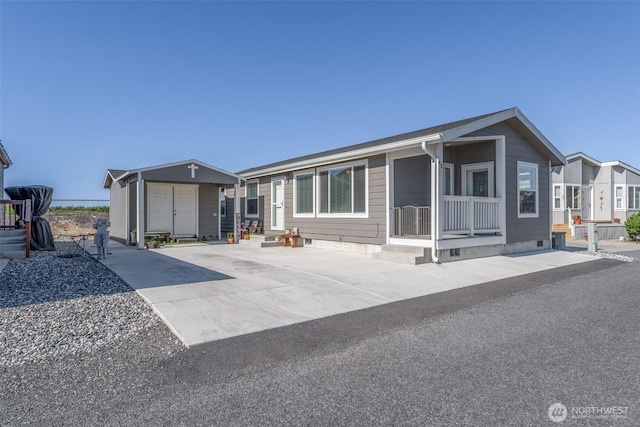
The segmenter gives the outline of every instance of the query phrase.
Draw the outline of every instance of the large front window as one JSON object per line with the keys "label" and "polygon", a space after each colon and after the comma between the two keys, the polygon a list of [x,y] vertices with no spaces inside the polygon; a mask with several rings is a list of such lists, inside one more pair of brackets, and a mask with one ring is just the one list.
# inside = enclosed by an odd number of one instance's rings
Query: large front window
{"label": "large front window", "polygon": [[578,185],[567,185],[565,195],[566,193],[566,208],[571,209],[580,209],[581,203],[580,205],[581,195],[581,187]]}
{"label": "large front window", "polygon": [[518,217],[538,217],[538,165],[524,162],[518,162],[518,187],[519,191],[518,204]]}
{"label": "large front window", "polygon": [[631,210],[640,210],[640,186],[629,186],[628,189],[628,209]]}
{"label": "large front window", "polygon": [[366,212],[366,170],[365,165],[354,165],[325,170],[319,172],[319,212],[322,214],[357,214]]}
{"label": "large front window", "polygon": [[294,183],[295,187],[294,195],[295,197],[295,214],[303,216],[306,215],[312,215],[314,212],[314,189],[313,187],[314,177],[313,173],[302,174],[296,175]]}
{"label": "large front window", "polygon": [[245,216],[258,216],[258,181],[248,182],[245,188]]}

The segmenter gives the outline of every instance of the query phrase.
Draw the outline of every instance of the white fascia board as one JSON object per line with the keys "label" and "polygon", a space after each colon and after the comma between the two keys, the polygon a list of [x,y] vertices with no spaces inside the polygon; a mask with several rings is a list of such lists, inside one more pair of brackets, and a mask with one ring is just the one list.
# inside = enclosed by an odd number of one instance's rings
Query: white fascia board
{"label": "white fascia board", "polygon": [[266,175],[281,173],[294,170],[317,167],[333,163],[342,162],[378,154],[383,154],[407,148],[413,145],[418,145],[424,142],[430,143],[434,141],[437,142],[441,140],[441,134],[432,134],[406,140],[398,141],[378,146],[370,147],[323,156],[311,158],[291,163],[284,164],[268,168],[260,169],[249,174],[244,175],[245,179],[251,179]]}
{"label": "white fascia board", "polygon": [[448,142],[467,134],[473,132],[514,117],[516,108],[512,108],[478,120],[443,132],[442,135],[442,142]]}
{"label": "white fascia board", "polygon": [[567,161],[572,160],[577,158],[581,158],[585,160],[595,166],[599,167],[604,165],[604,164],[597,160],[581,152],[580,152],[569,155],[567,155],[566,158]]}
{"label": "white fascia board", "polygon": [[603,166],[619,166],[624,168],[634,173],[639,176],[640,176],[640,170],[637,169],[621,161],[610,161],[608,162],[604,162],[600,165]]}
{"label": "white fascia board", "polygon": [[237,179],[245,179],[241,176],[236,174],[222,169],[208,164],[198,160],[194,159],[193,159],[153,166],[136,169],[127,172],[127,174],[141,172],[145,172],[160,169],[173,167],[187,164],[194,163],[209,169],[231,176]]}
{"label": "white fascia board", "polygon": [[465,125],[443,132],[442,142],[447,142],[467,134],[515,117],[563,164],[567,163],[565,157],[533,124],[519,109],[514,107]]}

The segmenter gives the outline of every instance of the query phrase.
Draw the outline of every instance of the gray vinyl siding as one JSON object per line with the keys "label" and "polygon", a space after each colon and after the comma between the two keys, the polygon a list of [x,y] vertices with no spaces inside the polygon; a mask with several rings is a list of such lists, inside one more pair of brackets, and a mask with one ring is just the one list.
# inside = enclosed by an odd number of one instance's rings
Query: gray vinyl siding
{"label": "gray vinyl siding", "polygon": [[221,228],[223,233],[222,237],[226,239],[226,233],[233,232],[234,226],[234,215],[235,209],[234,188],[225,188],[226,204],[226,212],[225,216],[221,217]]}
{"label": "gray vinyl siding", "polygon": [[127,194],[126,187],[122,189],[117,182],[113,182],[110,188],[110,194],[109,217],[110,224],[109,231],[111,237],[122,239],[126,239],[128,231],[126,228],[126,208],[127,202],[126,198]]}
{"label": "gray vinyl siding", "polygon": [[[285,224],[286,228],[298,227],[303,238],[332,241],[371,244],[386,244],[386,211],[387,207],[386,194],[386,155],[380,155],[368,158],[368,218],[337,218],[327,217],[319,218],[315,217],[303,218],[293,216],[293,179],[285,185]],[[357,164],[363,160],[354,160],[348,164]]]}
{"label": "gray vinyl siding", "polygon": [[[454,195],[462,195],[462,165],[467,165],[486,162],[493,162],[495,168],[495,151],[495,141],[475,141],[474,143],[461,145],[457,144],[444,149],[444,162],[454,164]],[[495,193],[495,183],[494,185],[494,195]]]}
{"label": "gray vinyl siding", "polygon": [[640,185],[640,175],[636,174],[630,170],[626,170],[626,183],[630,185]]}
{"label": "gray vinyl siding", "polygon": [[[509,244],[513,243],[546,240],[550,239],[550,205],[551,201],[550,186],[549,160],[510,125],[506,121],[472,133],[472,136],[501,135],[506,136],[505,150],[506,166],[505,164],[506,182],[506,242]],[[519,196],[517,166],[518,161],[538,164],[538,218],[518,218],[518,200]]]}
{"label": "gray vinyl siding", "polygon": [[[292,173],[287,174],[289,179],[285,179],[284,203],[285,209],[284,227],[287,229],[297,227],[304,238],[322,240],[372,244],[386,244],[386,155],[379,155],[366,159],[368,163],[368,218],[306,217],[294,217],[294,206],[293,201],[294,181]],[[263,223],[263,229],[265,233],[280,233],[281,230],[271,230],[271,183],[274,178],[285,178],[280,175],[260,177],[259,184],[259,216]],[[242,218],[244,218],[244,197],[241,197]],[[347,164],[360,164],[364,159],[351,161]],[[244,196],[244,184],[241,192]]]}
{"label": "gray vinyl siding", "polygon": [[393,184],[394,188],[393,197],[393,207],[416,206],[430,206],[431,202],[430,168],[431,162],[430,157],[426,155],[412,157],[402,158],[394,160],[393,175],[394,175]]}
{"label": "gray vinyl siding", "polygon": [[195,178],[191,178],[191,169],[186,164],[149,170],[142,172],[142,179],[149,181],[195,184],[202,183],[233,184],[237,183],[237,179],[229,175],[207,167],[194,162],[198,168],[195,172]]}
{"label": "gray vinyl siding", "polygon": [[564,167],[564,184],[582,184],[582,163],[581,158],[577,158],[569,161],[567,163]]}
{"label": "gray vinyl siding", "polygon": [[218,227],[219,201],[219,189],[218,185],[210,184],[200,184],[198,191],[199,198],[198,203],[198,216],[199,220],[198,229],[198,236],[199,238],[211,236],[213,238],[218,237],[219,233]]}

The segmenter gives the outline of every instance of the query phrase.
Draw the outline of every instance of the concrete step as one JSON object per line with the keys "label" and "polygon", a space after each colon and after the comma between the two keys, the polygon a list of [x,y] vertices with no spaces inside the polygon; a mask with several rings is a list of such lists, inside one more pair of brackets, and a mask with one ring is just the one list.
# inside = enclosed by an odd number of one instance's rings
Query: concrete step
{"label": "concrete step", "polygon": [[245,239],[239,240],[239,244],[249,247],[265,248],[270,247],[275,247],[282,246],[282,242],[277,241],[273,239],[253,238],[255,237],[253,235],[250,240]]}
{"label": "concrete step", "polygon": [[373,254],[374,259],[404,264],[415,265],[427,263],[431,262],[431,250],[427,248],[413,246],[397,245],[383,245],[380,252]]}

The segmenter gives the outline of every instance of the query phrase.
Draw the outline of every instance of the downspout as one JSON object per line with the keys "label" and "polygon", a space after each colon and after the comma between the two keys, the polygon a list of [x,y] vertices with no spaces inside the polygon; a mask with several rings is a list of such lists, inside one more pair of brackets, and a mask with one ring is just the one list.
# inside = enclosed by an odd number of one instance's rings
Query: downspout
{"label": "downspout", "polygon": [[431,159],[433,163],[431,174],[432,181],[431,186],[432,218],[433,216],[432,233],[432,237],[433,245],[431,253],[432,262],[439,264],[440,262],[438,255],[439,247],[438,243],[440,236],[440,175],[440,160],[437,155],[437,150],[434,154],[428,147],[428,143],[441,143],[442,135],[440,134],[436,140],[426,140],[421,143],[421,148]]}

